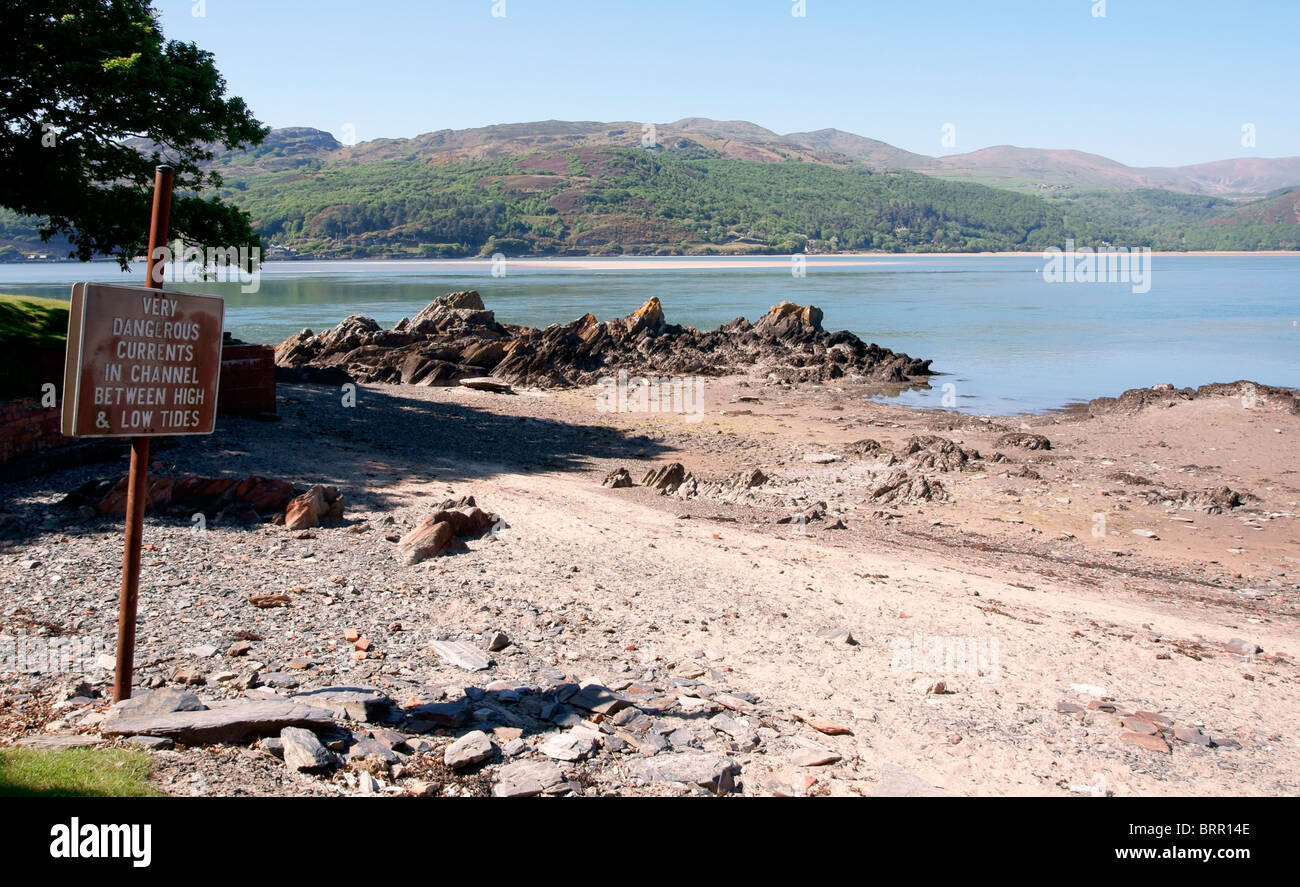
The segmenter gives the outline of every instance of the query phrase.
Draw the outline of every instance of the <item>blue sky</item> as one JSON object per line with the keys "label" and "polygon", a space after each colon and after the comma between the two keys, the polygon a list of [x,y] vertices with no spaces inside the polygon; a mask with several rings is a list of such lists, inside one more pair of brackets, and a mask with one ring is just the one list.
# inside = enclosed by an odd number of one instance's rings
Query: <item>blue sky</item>
{"label": "blue sky", "polygon": [[[1092,15],[1098,0],[804,0],[804,17],[793,16],[798,0],[227,0],[157,0],[166,34],[212,50],[232,92],[245,98],[259,118],[272,126],[307,125],[342,135],[350,123],[358,141],[501,123],[548,119],[666,122],[689,116],[748,120],[779,132],[836,127],[929,155],[959,153],[997,144],[1086,150],[1136,166],[1177,165],[1241,156],[1280,157],[1300,154],[1300,68],[1294,52],[1300,5],[1292,0],[1104,0],[1105,17]],[[1253,124],[1256,146],[1242,146],[1242,127]],[[953,124],[957,144],[942,144],[943,126]]]}

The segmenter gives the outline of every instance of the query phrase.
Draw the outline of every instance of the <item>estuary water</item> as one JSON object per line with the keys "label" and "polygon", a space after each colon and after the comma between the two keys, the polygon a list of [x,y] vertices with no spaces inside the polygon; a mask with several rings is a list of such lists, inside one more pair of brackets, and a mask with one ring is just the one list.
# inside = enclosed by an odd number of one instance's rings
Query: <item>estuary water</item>
{"label": "estuary water", "polygon": [[[1169,382],[1179,387],[1242,379],[1291,387],[1300,386],[1300,256],[1151,256],[1149,288],[1128,283],[1047,282],[1043,256],[809,256],[801,265],[789,257],[715,258],[642,258],[412,261],[270,262],[263,265],[253,293],[246,282],[168,283],[167,288],[223,295],[226,300],[226,329],[245,341],[273,344],[304,328],[322,331],[351,314],[368,315],[388,327],[447,292],[474,288],[502,322],[540,326],[568,322],[589,311],[602,320],[630,313],[652,296],[659,296],[669,322],[710,329],[741,315],[754,320],[775,304],[788,300],[821,307],[827,330],[848,329],[869,342],[933,361],[932,388],[900,394],[899,402],[987,415],[1049,410],[1131,388]],[[143,267],[123,275],[112,262],[0,264],[0,292],[66,298],[76,280],[142,284]]]}

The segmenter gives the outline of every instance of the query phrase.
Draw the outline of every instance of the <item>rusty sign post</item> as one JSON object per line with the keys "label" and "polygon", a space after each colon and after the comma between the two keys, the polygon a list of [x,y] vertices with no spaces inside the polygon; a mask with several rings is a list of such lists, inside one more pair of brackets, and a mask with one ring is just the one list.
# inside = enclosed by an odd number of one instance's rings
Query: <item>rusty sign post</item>
{"label": "rusty sign post", "polygon": [[[147,493],[150,439],[146,434],[132,437],[125,521],[125,536],[120,593],[113,700],[117,703],[132,696],[133,671],[144,512],[147,501]],[[173,182],[173,169],[162,166],[156,168],[146,266],[146,288],[162,289],[161,275],[155,275],[156,249],[167,242]]]}
{"label": "rusty sign post", "polygon": [[131,456],[128,480],[114,688],[114,702],[131,697],[144,511],[148,502],[148,471],[151,436],[209,434],[214,429],[225,302],[219,297],[179,293],[162,294],[162,254],[167,240],[173,177],[172,169],[160,166],[156,172],[145,288],[79,283],[73,289],[69,318],[62,425],[64,436],[131,437]]}

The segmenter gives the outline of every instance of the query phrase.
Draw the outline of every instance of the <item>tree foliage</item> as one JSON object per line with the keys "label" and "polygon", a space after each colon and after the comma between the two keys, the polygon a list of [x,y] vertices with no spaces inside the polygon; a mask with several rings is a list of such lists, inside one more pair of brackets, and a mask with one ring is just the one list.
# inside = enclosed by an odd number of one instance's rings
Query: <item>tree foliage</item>
{"label": "tree foliage", "polygon": [[0,205],[38,219],[43,240],[65,235],[78,259],[114,254],[122,263],[145,250],[154,167],[165,162],[175,169],[176,198],[171,211],[171,235],[196,244],[235,246],[260,243],[246,214],[231,204],[198,192],[222,186],[221,176],[203,167],[218,146],[227,149],[260,142],[267,131],[238,97],[225,97],[226,86],[210,54],[193,44],[164,39],[149,0],[0,0]]}

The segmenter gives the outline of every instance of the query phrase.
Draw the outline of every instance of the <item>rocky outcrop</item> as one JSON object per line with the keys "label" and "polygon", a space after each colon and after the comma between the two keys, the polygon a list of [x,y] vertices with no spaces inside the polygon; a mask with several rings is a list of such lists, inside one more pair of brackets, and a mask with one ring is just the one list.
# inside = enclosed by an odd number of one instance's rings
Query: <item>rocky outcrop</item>
{"label": "rocky outcrop", "polygon": [[[149,476],[148,481],[148,508],[151,512],[186,517],[201,513],[211,520],[239,523],[254,522],[284,511],[299,491],[287,481],[254,476],[245,478],[218,478],[185,475],[181,476]],[[115,479],[89,481],[67,495],[61,502],[67,507],[92,509],[91,513],[125,515],[128,477],[122,476]]]}
{"label": "rocky outcrop", "polygon": [[[719,480],[704,480],[688,471],[681,463],[674,462],[648,471],[641,484],[662,494],[684,499],[704,498],[730,502],[735,502],[745,498],[747,493],[768,483],[769,477],[762,471],[756,468],[740,471]],[[631,486],[631,482],[614,484],[608,481],[620,472],[619,479],[627,475],[626,470],[620,468],[607,477],[606,486]]]}
{"label": "rocky outcrop", "polygon": [[452,545],[454,540],[481,536],[497,521],[497,517],[475,506],[471,497],[464,507],[445,508],[431,515],[400,539],[399,544],[403,560],[406,564],[414,564],[441,553]]}
{"label": "rocky outcrop", "polygon": [[930,363],[869,344],[849,332],[825,332],[820,308],[785,302],[773,307],[753,325],[743,317],[707,332],[668,323],[657,296],[626,317],[600,322],[591,313],[567,324],[538,329],[500,324],[475,291],[440,296],[413,318],[385,331],[371,318],[352,316],[322,335],[306,329],[276,346],[276,362],[282,378],[336,381],[339,372],[356,381],[450,386],[464,379],[492,378],[513,385],[544,387],[584,386],[624,369],[630,374],[682,376],[758,372],[778,382],[819,381],[841,378],[900,384],[930,376]]}
{"label": "rocky outcrop", "polygon": [[1150,504],[1189,510],[1200,511],[1207,514],[1220,514],[1241,507],[1251,500],[1259,500],[1252,493],[1235,491],[1225,485],[1216,488],[1194,491],[1171,489],[1149,490],[1142,491],[1137,494]]}
{"label": "rocky outcrop", "polygon": [[898,469],[887,476],[872,489],[870,496],[873,502],[884,504],[894,504],[923,501],[946,500],[948,496],[943,486],[938,480],[917,474],[913,474],[905,469]]}
{"label": "rocky outcrop", "polygon": [[942,472],[970,470],[975,467],[972,463],[981,459],[979,451],[964,448],[952,440],[932,435],[910,437],[901,447],[899,454],[910,465],[917,468],[936,470]]}
{"label": "rocky outcrop", "polygon": [[1031,450],[1051,450],[1050,440],[1045,435],[1023,432],[1010,432],[1002,435],[996,440],[994,446],[1000,448],[1016,447]]}
{"label": "rocky outcrop", "polygon": [[338,522],[343,519],[344,503],[343,497],[337,487],[317,484],[311,486],[308,491],[296,497],[288,504],[285,514],[285,527],[289,530],[303,530],[323,524]]}
{"label": "rocky outcrop", "polygon": [[1114,413],[1135,413],[1149,407],[1167,407],[1177,403],[1211,397],[1228,397],[1241,399],[1243,407],[1279,409],[1300,416],[1300,391],[1242,380],[1230,383],[1211,383],[1194,389],[1190,387],[1179,389],[1168,383],[1160,384],[1151,387],[1127,390],[1118,397],[1105,397],[1093,399],[1086,406],[1087,414],[1094,417]]}

